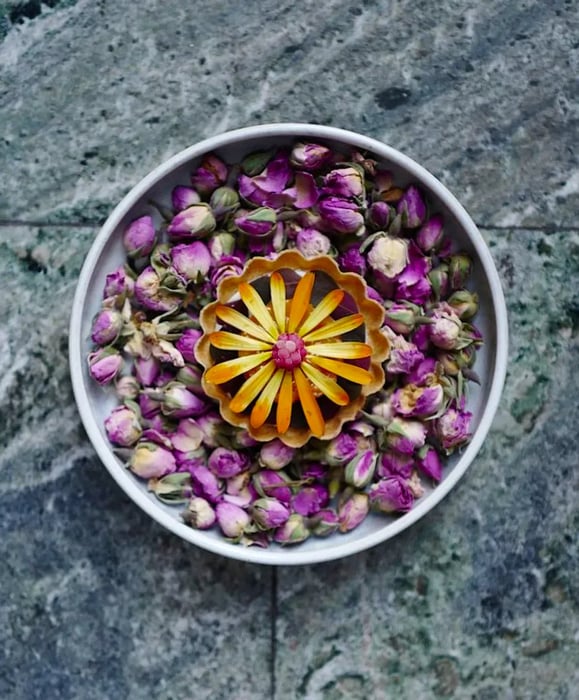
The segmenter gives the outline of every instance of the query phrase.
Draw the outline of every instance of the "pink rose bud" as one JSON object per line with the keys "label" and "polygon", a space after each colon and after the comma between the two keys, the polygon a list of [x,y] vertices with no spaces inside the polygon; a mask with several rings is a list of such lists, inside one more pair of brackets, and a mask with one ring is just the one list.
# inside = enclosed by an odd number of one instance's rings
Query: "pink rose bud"
{"label": "pink rose bud", "polygon": [[281,469],[291,463],[294,457],[296,449],[285,445],[280,439],[275,439],[265,443],[261,448],[259,458],[261,466],[276,470]]}
{"label": "pink rose bud", "polygon": [[207,404],[203,399],[188,391],[185,386],[177,382],[172,382],[163,390],[163,397],[161,401],[161,409],[164,415],[171,416],[175,418],[183,418],[195,416],[199,416],[207,410]]}
{"label": "pink rose bud", "polygon": [[224,535],[229,538],[234,539],[240,538],[245,530],[250,524],[250,515],[240,507],[230,503],[222,502],[217,505],[216,510],[217,521]]}
{"label": "pink rose bud", "polygon": [[411,509],[414,503],[414,496],[405,479],[398,476],[392,476],[380,480],[369,489],[369,498],[372,508],[384,513],[407,512]]}
{"label": "pink rose bud", "polygon": [[293,148],[290,156],[290,160],[293,165],[297,167],[311,172],[315,172],[330,162],[332,158],[332,153],[330,149],[319,144],[311,143],[297,143]]}
{"label": "pink rose bud", "polygon": [[362,489],[370,483],[374,475],[378,455],[372,450],[367,450],[356,456],[346,465],[344,476],[346,482],[355,488]]}
{"label": "pink rose bud", "polygon": [[195,351],[195,347],[202,334],[200,330],[192,328],[184,330],[179,339],[176,341],[175,346],[186,362],[194,363],[196,362]]}
{"label": "pink rose bud", "polygon": [[402,225],[408,228],[417,228],[422,224],[426,216],[426,205],[422,196],[418,188],[414,185],[410,185],[402,196],[397,205],[397,212],[402,218]]}
{"label": "pink rose bud", "polygon": [[201,497],[194,497],[189,502],[186,510],[181,515],[184,523],[196,529],[203,530],[209,529],[213,526],[217,519],[216,513],[210,503],[205,499]]}
{"label": "pink rose bud", "polygon": [[380,273],[388,279],[392,279],[401,273],[405,268],[409,261],[409,256],[408,252],[409,244],[408,240],[397,237],[389,236],[384,236],[377,239],[374,243],[368,254],[368,263],[372,269]]}
{"label": "pink rose bud", "polygon": [[147,358],[137,357],[134,361],[134,369],[136,378],[143,387],[149,387],[154,385],[160,375],[161,367],[159,360],[152,356]]}
{"label": "pink rose bud", "polygon": [[252,484],[259,495],[263,497],[273,497],[287,506],[290,504],[292,496],[292,490],[287,484],[289,478],[282,472],[264,469],[253,474]]}
{"label": "pink rose bud", "polygon": [[207,447],[214,448],[219,446],[219,438],[223,431],[225,424],[223,420],[219,414],[211,411],[196,418],[196,423],[203,433],[203,442]]}
{"label": "pink rose bud", "polygon": [[197,191],[189,187],[181,186],[176,186],[172,192],[172,204],[173,208],[177,213],[191,206],[200,202],[200,197]]}
{"label": "pink rose bud", "polygon": [[117,339],[123,327],[123,319],[121,313],[115,309],[105,308],[98,313],[93,322],[91,337],[94,343],[101,346],[109,345]]}
{"label": "pink rose bud", "polygon": [[140,274],[135,282],[134,291],[135,297],[139,304],[144,308],[162,313],[176,309],[181,304],[181,298],[177,295],[171,293],[161,288],[161,279],[153,267],[147,266]]}
{"label": "pink rose bud", "polygon": [[141,442],[136,446],[131,457],[129,465],[130,469],[138,476],[144,479],[158,478],[165,475],[176,471],[176,461],[174,455],[167,449],[151,442]]}
{"label": "pink rose bud", "polygon": [[247,430],[243,429],[239,429],[234,432],[232,443],[233,447],[238,448],[243,448],[254,447],[259,443],[251,436]]}
{"label": "pink rose bud", "polygon": [[430,341],[439,348],[446,350],[451,350],[457,347],[462,326],[460,319],[449,305],[445,303],[444,307],[435,309],[430,315],[432,323],[429,327],[429,333]]}
{"label": "pink rose bud", "polygon": [[432,446],[426,445],[418,451],[417,456],[416,465],[421,472],[435,481],[440,483],[442,476],[442,463],[437,451]]}
{"label": "pink rose bud", "polygon": [[325,230],[330,234],[357,234],[363,231],[364,227],[364,218],[360,211],[359,206],[354,202],[336,197],[330,196],[324,198],[319,201],[317,207]]}
{"label": "pink rose bud", "polygon": [[344,533],[352,530],[359,526],[367,516],[369,511],[369,504],[368,495],[364,493],[355,493],[338,507],[339,528],[340,532]]}
{"label": "pink rose bud", "polygon": [[142,432],[141,425],[137,413],[127,406],[117,406],[110,414],[105,421],[105,430],[110,441],[115,444],[124,447],[129,447],[133,445],[140,439]]}
{"label": "pink rose bud", "polygon": [[392,403],[394,408],[397,413],[406,417],[423,417],[432,416],[438,412],[442,407],[445,399],[443,388],[440,384],[436,383],[429,386],[418,386],[409,384],[402,388],[395,391],[393,396]]}
{"label": "pink rose bud", "polygon": [[226,493],[233,496],[238,496],[242,495],[249,490],[248,488],[251,478],[252,477],[248,470],[226,480]]}
{"label": "pink rose bud", "polygon": [[451,289],[455,290],[463,288],[472,271],[472,259],[465,253],[461,253],[451,256],[448,262],[449,270],[449,281]]}
{"label": "pink rose bud", "polygon": [[361,197],[364,192],[364,179],[362,170],[355,167],[345,167],[330,171],[323,179],[323,188],[326,193],[337,197],[352,198]]}
{"label": "pink rose bud", "polygon": [[387,325],[381,330],[391,342],[391,349],[390,358],[386,367],[389,374],[407,374],[413,370],[418,364],[424,360],[424,355],[415,345],[393,331]]}
{"label": "pink rose bud", "polygon": [[414,452],[414,450],[423,446],[426,438],[426,427],[419,421],[395,417],[386,428],[387,441],[390,447],[399,452],[410,455]]}
{"label": "pink rose bud", "polygon": [[156,234],[153,220],[151,216],[143,216],[133,221],[126,229],[123,238],[123,244],[130,258],[136,258],[149,255],[155,246],[156,238]]}
{"label": "pink rose bud", "polygon": [[246,508],[252,504],[256,500],[256,496],[253,490],[251,490],[248,486],[237,494],[233,494],[225,493],[223,496],[223,501],[236,505],[243,508]]}
{"label": "pink rose bud", "polygon": [[329,238],[315,229],[310,228],[306,228],[299,231],[296,238],[296,248],[304,257],[309,258],[328,254],[331,247],[331,243]]}
{"label": "pink rose bud", "polygon": [[391,217],[391,211],[389,206],[386,202],[378,201],[371,204],[366,214],[368,223],[371,229],[375,231],[386,231],[389,225]]}
{"label": "pink rose bud", "polygon": [[469,320],[475,316],[478,311],[479,305],[478,293],[473,293],[465,289],[456,291],[448,298],[448,303],[454,310],[461,320]]}
{"label": "pink rose bud", "polygon": [[283,525],[289,518],[290,512],[286,506],[274,498],[260,498],[253,503],[250,510],[253,519],[260,528],[265,529],[277,528]]}
{"label": "pink rose bud", "polygon": [[236,256],[225,256],[221,257],[212,270],[210,276],[210,284],[212,289],[216,290],[221,281],[231,276],[239,276],[243,270],[245,262],[242,257]]}
{"label": "pink rose bud", "polygon": [[442,242],[443,238],[443,218],[441,214],[435,214],[420,228],[416,235],[415,240],[417,244],[426,254],[436,250]]}
{"label": "pink rose bud", "polygon": [[194,188],[203,196],[209,196],[214,190],[222,185],[226,182],[228,175],[228,167],[216,155],[208,154],[202,161],[200,167],[191,175],[191,181]]}
{"label": "pink rose bud", "polygon": [[347,433],[342,433],[327,443],[323,458],[325,462],[331,466],[336,466],[345,464],[351,460],[356,454],[358,448],[356,439]]}
{"label": "pink rose bud", "polygon": [[297,513],[293,513],[283,525],[274,532],[274,541],[283,545],[287,545],[296,544],[302,542],[309,537],[310,533],[305,521],[304,517]]}
{"label": "pink rose bud", "polygon": [[235,248],[235,238],[232,234],[225,232],[221,232],[214,235],[208,242],[208,247],[211,255],[214,261],[219,261],[224,256],[231,256]]}
{"label": "pink rose bud", "polygon": [[472,413],[464,410],[464,400],[459,408],[455,406],[448,409],[445,414],[435,421],[434,428],[434,432],[444,450],[448,454],[468,442],[471,436],[470,432],[470,425]]}
{"label": "pink rose bud", "polygon": [[116,297],[123,294],[132,295],[134,287],[134,279],[123,265],[116,270],[106,276],[103,294],[104,298]]}
{"label": "pink rose bud", "polygon": [[195,495],[202,497],[213,503],[221,502],[224,489],[223,483],[204,463],[204,459],[195,458],[185,462],[181,465],[181,469],[186,470],[190,473],[192,479],[193,489]]}
{"label": "pink rose bud", "polygon": [[208,468],[220,478],[230,478],[246,470],[249,466],[249,459],[242,453],[221,447],[217,447],[211,454],[208,461]]}
{"label": "pink rose bud", "polygon": [[237,210],[240,205],[239,195],[235,190],[230,187],[221,187],[216,189],[211,196],[210,205],[217,220],[223,219]]}
{"label": "pink rose bud", "polygon": [[343,272],[352,272],[361,276],[365,275],[367,269],[366,258],[359,252],[359,247],[355,246],[347,250],[338,257],[338,265]]}
{"label": "pink rose bud", "polygon": [[321,537],[329,536],[337,531],[340,523],[337,513],[330,509],[326,509],[320,511],[310,518],[310,525],[312,529],[312,533],[316,536]]}
{"label": "pink rose bud", "polygon": [[111,348],[102,348],[88,355],[89,372],[92,378],[100,384],[104,385],[113,381],[120,371],[123,365],[123,360],[121,355],[115,350]]}
{"label": "pink rose bud", "polygon": [[188,239],[195,238],[202,238],[210,234],[216,228],[216,222],[212,211],[209,205],[205,203],[199,203],[190,206],[177,214],[170,223],[167,229],[167,233],[170,240]]}
{"label": "pink rose bud", "polygon": [[277,215],[275,210],[268,207],[260,207],[252,211],[240,210],[235,216],[235,225],[239,231],[249,236],[256,237],[262,237],[267,236],[273,233],[276,227],[277,219]]}
{"label": "pink rose bud", "polygon": [[195,420],[191,418],[186,418],[179,421],[176,431],[172,433],[170,437],[173,448],[182,453],[188,453],[197,451],[203,445],[203,432],[200,428]]}
{"label": "pink rose bud", "polygon": [[414,329],[417,316],[421,313],[418,306],[410,302],[393,302],[386,310],[384,323],[396,333],[401,334],[410,334]]}
{"label": "pink rose bud", "polygon": [[447,295],[449,287],[448,265],[444,264],[440,264],[428,273],[428,278],[430,282],[432,290],[436,299],[439,300]]}
{"label": "pink rose bud", "polygon": [[397,475],[406,478],[410,478],[414,465],[414,460],[412,456],[391,450],[386,450],[381,456],[377,469],[378,476],[382,478]]}
{"label": "pink rose bud", "polygon": [[313,484],[309,486],[304,486],[293,496],[291,504],[293,511],[304,516],[309,516],[318,512],[328,504],[330,499],[328,488],[321,484]]}
{"label": "pink rose bud", "polygon": [[185,281],[198,283],[202,281],[208,274],[211,263],[211,256],[208,248],[202,241],[198,241],[188,244],[182,244],[174,246],[171,250],[171,256],[174,269]]}
{"label": "pink rose bud", "polygon": [[437,380],[437,359],[430,357],[428,357],[418,364],[411,372],[407,374],[404,380],[407,384],[413,384],[419,386],[431,385],[433,383]]}
{"label": "pink rose bud", "polygon": [[119,378],[118,378],[115,384],[115,389],[116,395],[121,401],[127,399],[133,400],[137,398],[140,392],[141,386],[134,376],[124,376]]}

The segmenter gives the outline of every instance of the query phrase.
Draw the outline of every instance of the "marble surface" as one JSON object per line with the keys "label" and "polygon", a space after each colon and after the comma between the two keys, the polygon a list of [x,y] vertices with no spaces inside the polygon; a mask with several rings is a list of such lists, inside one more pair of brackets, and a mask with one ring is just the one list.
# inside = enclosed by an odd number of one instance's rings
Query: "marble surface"
{"label": "marble surface", "polygon": [[[409,698],[572,700],[578,697],[579,619],[577,346],[579,239],[578,95],[579,16],[573,0],[396,2],[202,2],[0,0],[0,512],[0,699],[66,698],[338,700]],[[483,451],[457,489],[426,518],[394,541],[346,560],[307,568],[261,568],[224,560],[182,543],[145,517],[119,490],[92,452],[74,409],[67,367],[67,324],[76,278],[100,222],[124,193],[159,161],[200,138],[235,126],[282,120],[314,121],[354,129],[384,140],[424,163],[463,201],[483,231],[499,268],[510,312],[511,340],[509,375],[499,414]]]}

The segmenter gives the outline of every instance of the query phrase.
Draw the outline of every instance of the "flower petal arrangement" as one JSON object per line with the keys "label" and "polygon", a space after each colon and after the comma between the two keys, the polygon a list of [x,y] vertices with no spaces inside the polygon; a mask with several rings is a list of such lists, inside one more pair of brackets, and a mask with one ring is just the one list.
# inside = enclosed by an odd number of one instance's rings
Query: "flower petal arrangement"
{"label": "flower petal arrangement", "polygon": [[204,157],[187,182],[177,185],[171,193],[171,212],[164,205],[144,212],[122,232],[127,262],[106,276],[102,304],[92,324],[88,371],[94,382],[114,390],[119,402],[103,425],[116,454],[162,503],[179,508],[184,523],[199,530],[217,528],[227,540],[249,546],[296,545],[309,538],[351,532],[369,516],[396,517],[410,511],[426,490],[444,479],[446,457],[469,443],[471,415],[467,408],[468,384],[479,381],[473,366],[483,337],[472,321],[478,310],[478,293],[469,286],[473,263],[467,252],[454,249],[441,212],[431,211],[428,196],[413,184],[404,187],[368,153],[342,152],[321,143],[297,142],[290,147],[251,153],[239,163],[227,163],[215,152]]}

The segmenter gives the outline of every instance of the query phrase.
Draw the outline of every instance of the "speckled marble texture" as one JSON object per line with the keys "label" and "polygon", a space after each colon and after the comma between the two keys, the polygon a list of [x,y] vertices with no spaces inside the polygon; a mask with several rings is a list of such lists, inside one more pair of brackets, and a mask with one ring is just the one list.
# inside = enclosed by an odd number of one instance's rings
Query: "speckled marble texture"
{"label": "speckled marble texture", "polygon": [[[460,700],[574,700],[579,697],[579,560],[578,381],[579,164],[579,15],[575,2],[362,1],[205,2],[104,0],[0,0],[0,556],[0,699],[52,699],[369,700],[449,698]],[[271,570],[218,559],[165,533],[126,499],[97,460],[81,428],[72,400],[66,353],[69,308],[80,267],[100,223],[123,194],[162,159],[207,135],[251,123],[288,120],[314,121],[353,129],[387,141],[426,165],[459,197],[481,227],[500,270],[510,311],[511,343],[509,376],[501,407],[488,441],[459,487],[430,515],[394,541],[344,561],[307,568]]]}

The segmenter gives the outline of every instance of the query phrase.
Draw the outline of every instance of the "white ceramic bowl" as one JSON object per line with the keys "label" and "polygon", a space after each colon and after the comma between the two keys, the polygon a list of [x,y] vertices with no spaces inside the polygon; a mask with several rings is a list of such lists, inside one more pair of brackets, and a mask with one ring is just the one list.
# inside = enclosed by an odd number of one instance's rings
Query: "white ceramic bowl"
{"label": "white ceramic bowl", "polygon": [[[150,516],[183,539],[218,554],[245,561],[276,565],[306,564],[340,558],[371,547],[400,533],[427,513],[452,489],[468,468],[483,443],[497,409],[506,371],[508,334],[506,309],[499,278],[488,249],[474,223],[454,196],[430,173],[411,159],[393,148],[371,138],[337,128],[315,125],[287,123],[248,127],[209,138],[178,153],[151,172],[129,192],[111,214],[94,241],[83,266],[74,300],[70,328],[70,363],[74,393],[85,429],[100,458],[113,477],[129,497]],[[345,145],[369,151],[381,164],[393,171],[397,182],[403,186],[414,181],[426,192],[433,209],[445,216],[445,229],[460,248],[468,251],[474,260],[473,287],[479,292],[480,308],[475,324],[482,330],[485,342],[478,354],[475,368],[482,380],[482,386],[470,385],[468,408],[473,412],[473,439],[462,454],[453,456],[445,468],[443,481],[425,494],[409,513],[394,519],[374,514],[352,532],[327,538],[314,538],[293,547],[248,548],[226,542],[217,531],[200,531],[192,529],[181,522],[178,507],[165,506],[146,490],[146,483],[134,477],[114,454],[105,435],[103,421],[117,402],[111,391],[101,388],[88,375],[86,357],[90,349],[90,323],[99,309],[106,275],[124,261],[121,232],[132,219],[149,212],[159,224],[161,218],[148,202],[152,200],[170,207],[170,193],[175,185],[188,183],[190,174],[206,153],[215,152],[226,161],[236,162],[252,151],[288,145],[298,139],[320,141],[335,148]]]}

